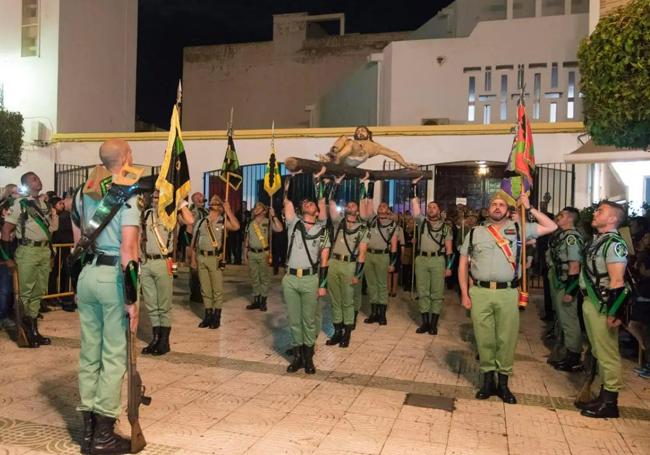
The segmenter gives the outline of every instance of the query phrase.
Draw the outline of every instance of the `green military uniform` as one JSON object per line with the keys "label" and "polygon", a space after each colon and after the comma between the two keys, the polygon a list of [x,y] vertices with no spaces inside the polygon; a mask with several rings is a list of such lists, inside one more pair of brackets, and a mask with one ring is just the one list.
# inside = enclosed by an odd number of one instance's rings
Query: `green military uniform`
{"label": "green military uniform", "polygon": [[[355,317],[355,288],[358,286],[360,292],[360,282],[356,287],[351,283],[355,273],[356,263],[360,244],[368,242],[366,224],[358,222],[348,223],[344,218],[339,220],[333,220],[335,233],[330,257],[328,277],[328,291],[331,297],[332,311],[332,317],[334,324],[343,324],[347,326],[353,326]],[[359,295],[358,300],[359,306],[361,300]]]}
{"label": "green military uniform", "polygon": [[[82,269],[78,280],[77,300],[81,330],[81,343],[79,369],[79,386],[81,403],[77,410],[88,411],[116,419],[120,413],[120,400],[122,379],[126,369],[126,335],[127,321],[125,316],[124,281],[121,267],[120,248],[122,241],[122,226],[140,226],[140,210],[137,197],[133,196],[125,203],[102,231],[95,241],[92,257],[86,256],[86,260],[90,259]],[[75,200],[76,208],[81,218],[81,227],[85,229],[101,201],[78,193]]]}
{"label": "green military uniform", "polygon": [[[512,373],[519,326],[518,294],[517,283],[520,271],[517,265],[517,273],[488,229],[489,222],[484,226],[475,226],[466,237],[461,249],[461,255],[469,257],[470,263],[470,274],[473,284],[469,290],[469,295],[472,302],[471,315],[480,361],[480,371],[486,373],[495,371],[506,376]],[[506,240],[515,261],[519,258],[520,238],[516,224],[507,220],[498,232]],[[526,223],[526,239],[537,238],[538,229],[537,223]]]}
{"label": "green military uniform", "polygon": [[268,219],[264,218],[260,224],[256,223],[254,218],[248,225],[246,233],[248,240],[248,263],[254,299],[256,300],[260,298],[266,300],[271,279],[271,272],[268,261],[269,255],[269,234],[270,224]]}
{"label": "green military uniform", "polygon": [[[578,316],[577,299],[574,292],[578,282],[569,282],[569,262],[581,262],[583,242],[582,236],[576,229],[566,229],[568,230],[556,231],[550,240],[548,249],[551,259],[549,270],[549,279],[551,296],[563,337],[564,345],[569,352],[579,355],[582,351],[582,335]],[[565,302],[563,299],[565,295],[573,295],[571,302]]]}
{"label": "green military uniform", "polygon": [[[189,281],[190,293],[190,301],[202,303],[201,291],[198,276],[198,271],[190,270],[190,277]],[[189,209],[193,216],[195,226],[201,218],[208,216],[209,211],[204,207],[191,204]],[[192,242],[192,233],[186,231],[186,245],[190,246]]]}
{"label": "green military uniform", "polygon": [[601,295],[609,289],[610,280],[607,268],[608,264],[620,263],[627,264],[627,247],[625,242],[616,230],[596,235],[590,245],[586,248],[580,278],[580,287],[587,292],[583,306],[583,313],[586,331],[590,342],[593,356],[597,359],[599,372],[605,390],[611,392],[619,392],[623,385],[623,377],[621,359],[618,342],[618,328],[609,328],[607,324],[607,306],[601,303]]}
{"label": "green military uniform", "polygon": [[222,261],[222,246],[224,231],[224,219],[222,215],[212,221],[209,216],[205,216],[196,223],[193,234],[194,240],[194,245],[197,261],[199,278],[201,289],[201,293],[206,310],[221,310],[223,306],[223,277],[222,270],[219,266],[219,262]]}
{"label": "green military uniform", "polygon": [[287,220],[287,230],[289,238],[289,243],[287,255],[287,272],[282,281],[283,292],[288,314],[292,343],[294,347],[303,345],[314,346],[319,329],[316,325],[318,306],[318,293],[319,284],[318,271],[322,249],[330,247],[329,240],[325,223],[318,221],[309,230],[300,217],[296,216],[293,220]]}
{"label": "green military uniform", "polygon": [[173,253],[173,233],[167,230],[160,222],[154,209],[148,209],[144,215],[146,230],[141,239],[146,240],[142,246],[141,256],[142,260],[141,274],[141,283],[143,296],[148,313],[153,327],[171,327],[171,307],[173,292],[173,276],[168,266],[168,257]]}
{"label": "green military uniform", "polygon": [[51,255],[51,232],[58,230],[58,219],[52,220],[47,204],[39,199],[31,197],[20,197],[14,201],[5,219],[6,222],[16,225],[15,235],[18,240],[18,246],[15,252],[15,260],[19,279],[20,295],[25,311],[25,316],[32,319],[37,318],[40,308],[41,299],[47,290]]}
{"label": "green military uniform", "polygon": [[444,221],[440,220],[432,224],[427,221],[425,216],[418,216],[414,218],[418,228],[418,238],[415,263],[416,286],[418,295],[418,302],[420,313],[437,315],[441,314],[444,294],[445,272],[448,265],[446,255],[451,255],[454,251],[446,251],[445,243],[452,240],[452,230]]}
{"label": "green military uniform", "polygon": [[368,222],[368,247],[366,255],[364,272],[367,281],[369,301],[371,305],[376,304],[386,306],[388,302],[387,279],[388,269],[390,265],[390,256],[391,242],[397,231],[397,224],[391,220],[387,223],[382,221],[378,216],[374,216]]}

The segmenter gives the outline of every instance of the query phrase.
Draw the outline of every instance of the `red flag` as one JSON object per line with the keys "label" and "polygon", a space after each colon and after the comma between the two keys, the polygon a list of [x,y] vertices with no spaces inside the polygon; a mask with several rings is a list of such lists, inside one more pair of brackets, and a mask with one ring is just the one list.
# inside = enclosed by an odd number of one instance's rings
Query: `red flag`
{"label": "red flag", "polygon": [[517,108],[518,118],[515,137],[514,138],[510,155],[508,159],[504,178],[501,183],[501,190],[513,200],[509,201],[514,205],[514,201],[523,193],[529,193],[533,185],[533,174],[535,167],[534,148],[533,143],[532,130],[526,114],[524,102],[520,101]]}

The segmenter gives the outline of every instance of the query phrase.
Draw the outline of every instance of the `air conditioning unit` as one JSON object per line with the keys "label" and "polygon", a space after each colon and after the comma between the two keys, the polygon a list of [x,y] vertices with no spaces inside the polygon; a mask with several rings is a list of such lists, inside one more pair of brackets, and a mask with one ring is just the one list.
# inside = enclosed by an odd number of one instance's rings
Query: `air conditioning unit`
{"label": "air conditioning unit", "polygon": [[45,125],[40,121],[36,120],[32,120],[31,125],[31,136],[30,138],[32,143],[39,144],[44,144],[48,142],[49,138],[49,132]]}

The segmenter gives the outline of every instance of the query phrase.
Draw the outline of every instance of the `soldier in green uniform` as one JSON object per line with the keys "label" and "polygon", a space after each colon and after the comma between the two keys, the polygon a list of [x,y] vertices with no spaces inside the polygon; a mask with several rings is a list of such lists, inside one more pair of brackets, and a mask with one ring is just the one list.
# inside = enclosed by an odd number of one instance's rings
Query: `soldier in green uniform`
{"label": "soldier in green uniform", "polygon": [[336,202],[337,190],[345,175],[336,178],[332,187],[332,196],[329,202],[329,213],[334,229],[329,265],[328,280],[328,290],[331,298],[332,316],[335,331],[333,335],[325,344],[330,345],[338,345],[344,348],[349,346],[351,333],[355,325],[355,288],[363,277],[363,273],[368,240],[367,235],[367,226],[358,219],[359,212],[358,203],[351,201],[347,203],[342,217],[338,212]]}
{"label": "soldier in green uniform", "polygon": [[[194,223],[186,225],[186,256],[187,263],[191,264],[190,258],[191,254],[192,234],[195,222],[208,215],[209,211],[205,207],[205,198],[203,194],[199,192],[194,192],[191,197],[191,202],[189,209],[193,217]],[[202,303],[202,300],[200,286],[197,270],[190,268],[189,284],[190,290],[190,301]]]}
{"label": "soldier in green uniform", "polygon": [[204,318],[198,326],[204,328],[216,329],[220,326],[223,301],[223,277],[222,273],[225,266],[223,259],[223,251],[224,229],[235,231],[241,227],[228,202],[224,202],[216,195],[211,198],[209,214],[198,220],[195,224],[190,252],[192,269],[198,271],[202,297],[205,308]]}
{"label": "soldier in green uniform", "polygon": [[392,220],[388,204],[384,202],[380,203],[375,214],[372,197],[374,193],[374,182],[369,182],[366,197],[361,201],[360,208],[361,219],[367,223],[368,235],[368,243],[365,261],[365,275],[371,310],[371,314],[365,319],[363,323],[372,323],[376,322],[382,325],[387,325],[386,313],[388,302],[388,274],[394,272],[397,261],[397,230],[398,226],[396,222]]}
{"label": "soldier in green uniform", "polygon": [[[37,318],[39,313],[42,296],[46,293],[49,279],[51,256],[51,234],[58,229],[58,217],[54,209],[49,209],[46,203],[42,201],[39,194],[42,189],[41,179],[34,172],[27,172],[21,178],[21,184],[25,189],[26,196],[17,198],[13,203],[5,218],[5,222],[2,228],[2,239],[9,240],[14,232],[18,242],[18,246],[15,251],[15,256],[7,261],[7,266],[11,269],[16,266],[19,279],[19,293],[24,309],[23,323],[29,346],[33,348],[51,344],[51,340],[41,335],[38,329]],[[11,252],[10,241],[2,248],[7,252]]]}
{"label": "soldier in green uniform", "polygon": [[603,381],[599,396],[595,400],[588,402],[576,402],[576,406],[581,410],[582,415],[596,418],[619,417],[618,394],[623,385],[623,375],[618,340],[619,327],[621,323],[621,315],[628,301],[628,291],[624,279],[627,260],[627,245],[618,232],[619,227],[625,218],[625,212],[622,206],[608,201],[602,201],[594,213],[591,225],[597,232],[585,251],[580,278],[580,286],[584,294],[583,313],[586,330],[593,354],[597,360],[599,375]]}
{"label": "soldier in green uniform", "polygon": [[[522,239],[521,227],[508,217],[508,205],[504,197],[498,194],[491,198],[485,225],[477,226],[471,229],[462,246],[458,274],[462,305],[471,312],[471,317],[480,360],[480,370],[483,374],[482,386],[476,395],[476,399],[486,399],[495,394],[507,403],[514,404],[517,400],[508,388],[508,378],[512,373],[519,326],[518,293],[517,287],[520,274],[521,242],[551,233],[557,228],[556,224],[542,213],[530,206],[527,196],[522,195],[519,201],[530,213],[538,223],[526,223],[526,239]],[[495,371],[498,375],[498,385],[495,386]],[[470,278],[473,285],[469,288]]]}
{"label": "soldier in green uniform", "polygon": [[318,323],[318,298],[326,295],[329,250],[330,246],[328,232],[325,221],[318,218],[320,211],[325,209],[323,205],[318,206],[310,199],[303,199],[300,204],[302,216],[296,215],[294,205],[286,196],[289,183],[287,178],[285,189],[284,212],[289,240],[287,252],[287,272],[282,281],[283,292],[288,314],[293,350],[293,359],[286,372],[295,372],[304,367],[306,374],[314,374],[316,370],[313,362],[314,346],[320,328]]}
{"label": "soldier in green uniform", "polygon": [[451,269],[453,265],[453,231],[441,218],[441,212],[438,203],[434,201],[429,202],[426,207],[426,215],[420,215],[420,199],[416,193],[417,184],[422,177],[413,180],[410,193],[412,213],[418,230],[418,237],[416,241],[415,275],[419,309],[422,319],[422,324],[416,329],[416,333],[429,333],[433,335],[437,335],[437,325],[443,306],[445,278],[451,275]]}
{"label": "soldier in green uniform", "polygon": [[[142,350],[142,354],[163,355],[170,351],[169,337],[171,330],[171,307],[173,296],[173,272],[172,268],[173,240],[173,231],[167,230],[159,220],[158,213],[158,190],[152,194],[152,207],[144,211],[142,218],[140,252],[142,261],[141,272],[141,284],[143,297],[152,326],[153,336],[151,342]],[[187,206],[187,202],[184,200],[180,212],[180,219],[185,224],[190,226],[193,222],[193,217]]]}
{"label": "soldier in green uniform", "polygon": [[579,289],[578,282],[582,257],[583,240],[581,234],[574,228],[580,214],[574,207],[566,207],[556,216],[556,222],[559,227],[549,242],[549,248],[552,264],[549,268],[549,279],[551,295],[562,333],[563,344],[566,349],[566,358],[551,363],[556,369],[569,372],[575,372],[582,369],[581,358],[583,340],[578,315],[577,294]]}
{"label": "soldier in green uniform", "polygon": [[[252,218],[246,229],[244,244],[244,261],[248,264],[250,277],[253,290],[253,302],[245,307],[250,310],[257,309],[261,311],[267,311],[267,296],[271,279],[269,233],[269,219],[267,216],[267,207],[259,201],[252,210]],[[283,230],[281,221],[276,217],[272,207],[269,210],[273,232],[280,232]]]}
{"label": "soldier in green uniform", "polygon": [[[126,325],[125,311],[130,319],[130,330],[135,334],[138,322],[138,307],[125,299],[133,289],[133,283],[129,288],[129,278],[123,274],[123,270],[137,274],[139,226],[141,213],[137,196],[132,196],[120,206],[115,215],[101,232],[84,256],[77,286],[77,301],[81,331],[81,343],[79,367],[79,388],[81,403],[77,409],[82,412],[84,425],[82,453],[129,453],[130,441],[114,433],[115,420],[120,414],[121,388],[127,360]],[[124,140],[109,140],[100,146],[99,157],[106,168],[113,176],[113,184],[117,183],[123,167],[132,163],[132,156],[130,146]],[[102,201],[78,191],[75,197],[72,217],[75,224],[85,232],[93,227],[91,220],[97,215],[96,210]],[[75,230],[75,241],[79,240],[79,231]]]}

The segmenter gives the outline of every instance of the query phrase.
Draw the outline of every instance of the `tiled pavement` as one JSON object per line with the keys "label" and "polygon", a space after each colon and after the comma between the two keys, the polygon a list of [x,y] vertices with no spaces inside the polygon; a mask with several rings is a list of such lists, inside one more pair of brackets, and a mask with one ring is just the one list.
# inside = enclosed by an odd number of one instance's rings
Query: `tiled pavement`
{"label": "tiled pavement", "polygon": [[[268,313],[244,310],[249,289],[245,269],[231,266],[226,271],[226,302],[220,330],[197,329],[199,305],[189,306],[183,272],[176,283],[171,354],[162,357],[138,356],[139,368],[144,382],[153,399],[151,406],[141,408],[141,423],[149,445],[143,453],[160,454],[393,454],[650,454],[650,384],[631,373],[632,363],[625,360],[626,388],[620,398],[624,418],[603,421],[583,418],[571,405],[583,378],[552,370],[545,362],[548,350],[541,341],[542,326],[533,307],[523,313],[514,375],[510,385],[522,404],[505,406],[497,397],[484,402],[472,399],[479,375],[471,342],[471,325],[454,294],[448,294],[438,337],[415,334],[416,302],[406,293],[391,300],[388,326],[359,324],[348,349],[324,346],[325,334],[319,336],[315,361],[318,371],[314,376],[284,373],[288,361],[283,353],[289,344],[279,278],[274,278]],[[0,454],[78,453],[80,419],[75,410],[78,398],[76,375],[79,342],[77,314],[53,310],[41,324],[42,332],[53,337],[53,345],[34,350],[19,350],[3,331],[0,335]],[[439,402],[442,409],[404,405],[407,394],[421,394],[420,401]],[[143,346],[150,325],[143,314],[138,345]],[[120,421],[120,430],[128,435],[129,427],[125,414]]]}

